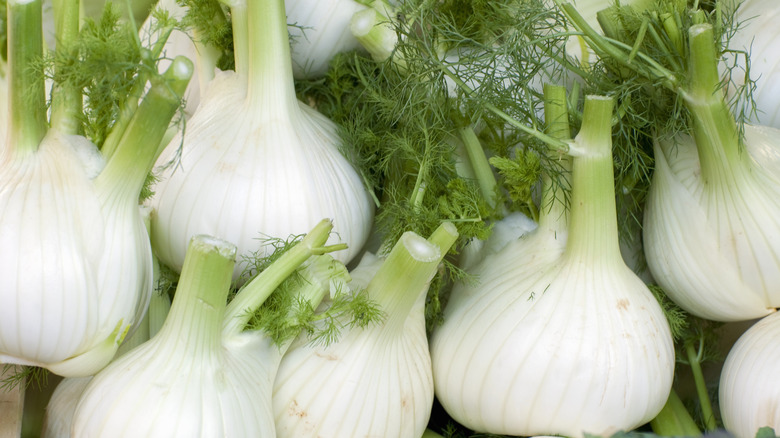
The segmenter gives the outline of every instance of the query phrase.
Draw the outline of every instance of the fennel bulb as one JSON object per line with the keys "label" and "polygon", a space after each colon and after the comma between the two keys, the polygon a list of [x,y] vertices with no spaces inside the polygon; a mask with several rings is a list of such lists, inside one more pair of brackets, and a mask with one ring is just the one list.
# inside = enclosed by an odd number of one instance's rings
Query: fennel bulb
{"label": "fennel bulb", "polygon": [[277,436],[295,438],[313,437],[328,438],[366,436],[399,437],[420,437],[427,426],[433,401],[433,384],[424,313],[426,293],[439,264],[457,237],[457,229],[450,223],[445,223],[427,240],[412,232],[405,233],[384,260],[367,253],[351,274],[350,288],[356,290],[365,288],[369,298],[378,304],[384,315],[382,322],[364,327],[347,327],[336,342],[326,345],[312,345],[307,339],[299,338],[286,353],[281,362],[274,385],[273,399]]}
{"label": "fennel bulb", "polygon": [[74,134],[74,103],[67,87],[54,87],[51,122],[46,119],[43,78],[28,71],[42,56],[41,23],[41,2],[10,0],[9,5],[9,55],[8,88],[10,99],[8,133],[0,151],[0,210],[15,214],[5,214],[0,221],[0,276],[3,280],[0,289],[0,362],[39,366],[64,376],[80,376],[92,374],[104,366],[113,356],[124,335],[140,322],[152,289],[152,257],[150,244],[138,204],[140,191],[157,155],[159,142],[180,102],[178,95],[188,81],[192,71],[192,64],[186,59],[177,59],[162,78],[156,78],[139,107],[125,125],[121,141],[110,156],[105,156],[88,139]]}
{"label": "fennel bulb", "polygon": [[646,285],[624,264],[619,250],[611,148],[612,99],[591,96],[586,99],[582,127],[572,144],[571,207],[567,217],[562,199],[554,198],[540,220],[539,227],[486,258],[469,271],[477,277],[476,284],[456,283],[444,312],[444,323],[433,332],[431,350],[436,396],[454,420],[476,431],[520,436],[559,434],[576,438],[589,434],[608,436],[617,431],[634,429],[650,420],[662,409],[671,388],[674,368],[674,350],[669,326],[658,304]]}
{"label": "fennel bulb", "polygon": [[[368,236],[373,216],[373,205],[359,175],[339,150],[342,143],[332,122],[296,99],[293,81],[283,2],[278,0],[256,0],[234,6],[232,10],[237,71],[221,72],[209,83],[198,110],[187,123],[186,130],[173,138],[158,163],[168,163],[181,152],[180,163],[162,169],[152,202],[156,212],[152,220],[152,240],[161,262],[176,270],[181,269],[188,240],[195,234],[209,234],[236,243],[240,258],[261,250],[263,236],[279,237],[303,233],[325,216],[334,220],[335,232],[332,238],[348,244],[348,250],[335,256],[346,263],[358,253]],[[244,266],[240,263],[235,266],[234,279],[238,278]],[[247,28],[239,25],[243,19],[252,24]]]}
{"label": "fennel bulb", "polygon": [[686,95],[685,103],[693,115],[692,135],[657,141],[655,145],[656,166],[647,200],[644,222],[644,242],[648,264],[653,276],[671,298],[687,311],[699,317],[720,321],[746,320],[765,316],[780,305],[780,165],[780,131],[769,127],[744,125],[744,142],[740,140],[737,126],[721,91],[713,93],[719,81],[715,60],[711,26],[702,25],[691,27],[692,76],[697,78]]}
{"label": "fennel bulb", "polygon": [[721,372],[719,388],[719,404],[723,423],[726,429],[740,438],[753,438],[760,427],[771,427],[776,430],[780,430],[780,386],[776,377],[780,371],[780,350],[776,341],[780,335],[780,314],[774,313],[760,320],[741,335],[728,354]]}
{"label": "fennel bulb", "polygon": [[350,22],[354,14],[367,8],[356,0],[285,0],[287,22],[293,26],[289,30],[292,39],[291,50],[293,72],[296,79],[310,79],[324,76],[331,58],[341,52],[345,52],[361,48],[360,44],[350,31]]}
{"label": "fennel bulb", "polygon": [[317,255],[328,251],[323,246],[333,226],[327,221],[322,221],[303,238],[239,291],[228,305],[227,300],[237,248],[228,242],[208,236],[193,237],[169,313],[159,332],[149,340],[115,360],[93,378],[78,403],[73,420],[72,436],[81,437],[257,437],[274,436],[271,394],[275,372],[284,350],[275,344],[269,335],[260,330],[244,330],[253,313],[280,284],[303,264],[307,263],[301,272],[305,285],[294,292],[303,300],[310,301],[316,306],[343,270],[330,268],[336,262],[328,255]]}

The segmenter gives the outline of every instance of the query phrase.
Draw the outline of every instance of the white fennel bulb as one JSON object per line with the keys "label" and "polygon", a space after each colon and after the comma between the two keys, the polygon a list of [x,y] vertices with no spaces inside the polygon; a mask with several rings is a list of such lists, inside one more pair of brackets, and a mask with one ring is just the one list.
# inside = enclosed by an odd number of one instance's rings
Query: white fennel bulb
{"label": "white fennel bulb", "polygon": [[163,78],[158,78],[124,128],[122,139],[109,157],[85,138],[71,133],[73,118],[64,87],[54,91],[51,126],[46,117],[42,78],[28,71],[40,57],[42,46],[40,35],[41,3],[37,1],[9,1],[9,120],[7,137],[0,150],[0,210],[15,214],[4,214],[0,223],[0,278],[0,303],[0,362],[39,366],[64,376],[90,375],[103,367],[113,356],[125,333],[140,322],[152,289],[152,260],[151,247],[138,203],[139,194],[158,152],[158,144],[181,100],[175,93],[185,87],[192,70],[191,62],[182,59],[174,63]]}
{"label": "white fennel bulb", "polygon": [[286,353],[280,364],[275,383],[273,399],[277,436],[293,438],[328,438],[374,436],[405,438],[421,436],[428,423],[433,401],[433,383],[425,324],[425,299],[429,284],[444,256],[457,238],[457,231],[454,225],[445,222],[428,240],[412,232],[403,234],[385,260],[367,254],[350,274],[353,280],[348,284],[355,291],[365,290],[368,298],[377,304],[384,317],[380,322],[364,327],[356,326],[345,328],[336,342],[325,345],[316,345],[300,337]]}
{"label": "white fennel bulb", "polygon": [[655,166],[644,218],[644,243],[648,264],[653,276],[671,298],[687,311],[697,316],[718,321],[749,320],[767,315],[780,305],[780,131],[769,127],[744,125],[744,141],[740,141],[739,130],[721,92],[713,93],[719,83],[710,27],[692,27],[694,49],[692,76],[696,78],[684,100],[692,115],[692,135],[657,141],[655,147]]}
{"label": "white fennel bulb", "polygon": [[[317,255],[327,250],[323,247],[332,227],[328,221],[323,221],[245,286],[227,303],[237,248],[228,242],[208,236],[193,237],[169,313],[159,332],[149,340],[115,360],[93,378],[80,398],[74,415],[72,433],[76,437],[258,437],[275,437],[271,400],[272,387],[275,373],[284,351],[262,330],[245,329],[255,311],[284,280],[297,270],[304,280],[305,286],[292,291],[299,298],[316,306],[329,289],[331,271],[336,275],[346,270],[328,255]],[[312,270],[298,270],[303,263]],[[330,269],[335,264],[343,269]]]}
{"label": "white fennel bulb", "polygon": [[444,323],[433,332],[431,349],[436,395],[448,413],[458,422],[476,431],[521,436],[558,434],[575,438],[590,434],[608,436],[620,430],[631,430],[649,421],[662,409],[671,388],[675,358],[670,330],[662,310],[648,288],[623,262],[619,249],[612,162],[610,123],[613,105],[611,99],[590,96],[586,99],[582,127],[572,144],[571,205],[567,220],[562,200],[553,201],[536,230],[507,245],[469,271],[477,277],[476,284],[456,284],[444,312]]}
{"label": "white fennel bulb", "polygon": [[350,22],[354,14],[367,8],[356,0],[285,0],[287,22],[291,25],[290,32],[292,39],[291,50],[293,73],[297,79],[308,79],[320,77],[326,73],[330,61],[336,54],[361,48],[360,44],[350,31]]}
{"label": "white fennel bulb", "polygon": [[775,431],[780,430],[780,385],[776,377],[780,371],[780,350],[777,340],[780,335],[780,314],[775,313],[760,320],[746,331],[733,346],[728,354],[721,371],[718,400],[724,427],[738,438],[753,438],[761,427],[772,427]]}
{"label": "white fennel bulb", "polygon": [[[177,270],[181,269],[188,241],[195,234],[210,234],[237,244],[240,259],[260,250],[264,236],[281,237],[303,233],[324,217],[333,219],[335,230],[332,239],[347,243],[350,249],[335,256],[346,263],[357,254],[368,237],[373,217],[373,204],[358,173],[340,151],[342,143],[334,123],[296,99],[293,81],[283,0],[255,0],[232,7],[237,72],[222,72],[209,83],[198,110],[187,123],[185,132],[175,136],[157,163],[168,163],[181,152],[180,162],[162,170],[152,203],[156,212],[152,222],[152,240],[161,262]],[[234,277],[238,278],[243,266],[236,264]],[[249,30],[236,24],[249,19]]]}

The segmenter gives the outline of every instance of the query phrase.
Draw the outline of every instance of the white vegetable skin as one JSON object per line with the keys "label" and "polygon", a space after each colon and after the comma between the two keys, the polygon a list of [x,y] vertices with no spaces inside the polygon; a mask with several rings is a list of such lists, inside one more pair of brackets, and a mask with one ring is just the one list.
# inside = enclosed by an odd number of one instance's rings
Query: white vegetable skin
{"label": "white vegetable skin", "polygon": [[745,150],[741,151],[741,157],[751,170],[738,169],[727,174],[724,182],[709,185],[702,175],[697,149],[689,137],[680,137],[675,140],[655,144],[655,170],[647,202],[644,221],[644,241],[648,264],[653,276],[675,302],[696,316],[719,321],[740,321],[764,316],[780,305],[780,176],[780,148],[777,141],[780,132],[774,128],[745,125]]}
{"label": "white vegetable skin", "polygon": [[361,48],[360,44],[352,34],[349,25],[353,15],[367,7],[353,0],[285,0],[287,16],[287,22],[291,25],[289,29],[292,40],[291,49],[293,71],[296,79],[310,79],[323,76],[327,71],[330,61],[336,54]]}
{"label": "white vegetable skin", "polygon": [[780,313],[774,313],[757,322],[740,337],[727,356],[721,374],[719,388],[719,405],[725,428],[739,438],[754,438],[759,428],[764,427],[780,428],[780,384],[776,378],[780,370],[780,351],[777,340],[780,335]]}

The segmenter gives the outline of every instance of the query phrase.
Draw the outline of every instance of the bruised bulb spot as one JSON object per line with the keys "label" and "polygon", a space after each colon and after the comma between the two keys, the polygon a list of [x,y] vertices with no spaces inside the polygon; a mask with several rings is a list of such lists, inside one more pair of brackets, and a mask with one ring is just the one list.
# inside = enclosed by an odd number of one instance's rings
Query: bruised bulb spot
{"label": "bruised bulb spot", "polygon": [[617,308],[620,310],[627,310],[630,304],[629,300],[625,299],[619,299],[617,302]]}
{"label": "bruised bulb spot", "polygon": [[315,354],[316,356],[327,360],[334,361],[338,360],[339,359],[338,356],[331,354],[324,354],[319,352],[315,352]]}
{"label": "bruised bulb spot", "polygon": [[288,409],[288,414],[291,416],[295,416],[300,418],[304,418],[308,416],[307,412],[304,410],[300,409],[298,404],[296,400],[293,400],[289,408]]}

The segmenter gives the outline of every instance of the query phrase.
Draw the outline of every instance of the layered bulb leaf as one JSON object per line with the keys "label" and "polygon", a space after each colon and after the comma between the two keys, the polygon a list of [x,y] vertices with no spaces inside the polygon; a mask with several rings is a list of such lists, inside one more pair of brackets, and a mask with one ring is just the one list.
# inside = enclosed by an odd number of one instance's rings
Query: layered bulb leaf
{"label": "layered bulb leaf", "polygon": [[746,331],[733,346],[724,363],[721,374],[719,388],[719,404],[723,423],[726,429],[740,438],[755,437],[761,427],[770,427],[777,431],[780,427],[780,386],[776,377],[780,371],[780,349],[776,341],[780,335],[780,314],[775,313],[760,320]]}
{"label": "layered bulb leaf", "polygon": [[670,330],[662,310],[648,288],[624,263],[619,250],[610,134],[611,99],[591,96],[586,98],[582,129],[572,144],[571,207],[567,213],[561,197],[543,204],[539,227],[486,258],[469,271],[477,277],[474,284],[456,283],[444,313],[444,323],[432,335],[431,349],[436,395],[449,414],[458,422],[476,431],[521,436],[558,434],[577,438],[589,434],[608,436],[617,431],[634,429],[653,418],[662,409],[671,388],[674,366],[674,350]]}
{"label": "layered bulb leaf", "polygon": [[780,131],[769,127],[743,125],[743,137],[721,91],[711,92],[719,82],[713,55],[712,31],[709,26],[699,25],[691,28],[693,72],[700,72],[684,102],[692,115],[691,135],[658,140],[655,145],[655,168],[646,206],[643,235],[648,265],[654,277],[672,299],[684,309],[697,316],[718,321],[749,320],[767,315],[780,305],[780,141]]}
{"label": "layered bulb leaf", "polygon": [[454,225],[445,222],[428,240],[410,231],[404,234],[384,260],[367,253],[351,274],[352,280],[348,285],[356,292],[364,290],[370,300],[377,303],[384,316],[382,320],[365,327],[355,326],[345,328],[337,341],[326,345],[313,344],[303,338],[297,339],[282,359],[274,386],[273,402],[277,436],[295,438],[313,437],[332,438],[351,436],[420,437],[428,424],[433,400],[433,383],[425,324],[425,299],[429,284],[442,259],[459,235]]}
{"label": "layered bulb leaf", "polygon": [[[324,217],[331,218],[336,229],[332,239],[349,244],[348,250],[335,256],[346,263],[357,254],[367,238],[373,217],[373,205],[360,176],[341,152],[342,142],[337,133],[337,127],[328,119],[295,98],[283,0],[259,0],[246,3],[246,8],[234,7],[233,16],[237,71],[222,72],[209,83],[197,111],[188,122],[185,131],[174,138],[157,163],[174,163],[162,170],[152,203],[157,213],[152,222],[152,240],[161,262],[177,270],[181,269],[187,244],[192,235],[204,233],[220,237],[237,244],[240,259],[261,250],[264,237],[283,237],[304,233]],[[238,263],[233,274],[236,279],[244,266]],[[239,24],[243,20],[249,23],[248,34]]]}

